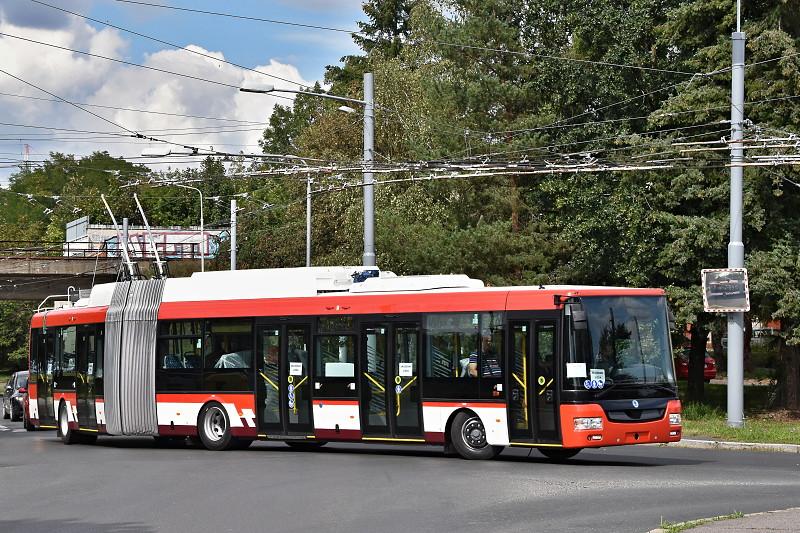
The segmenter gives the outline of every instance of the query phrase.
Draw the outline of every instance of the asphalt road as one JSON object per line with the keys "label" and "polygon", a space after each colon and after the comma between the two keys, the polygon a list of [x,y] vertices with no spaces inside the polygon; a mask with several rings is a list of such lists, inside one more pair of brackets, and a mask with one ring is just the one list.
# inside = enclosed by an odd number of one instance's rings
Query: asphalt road
{"label": "asphalt road", "polygon": [[741,511],[747,513],[793,507],[800,501],[800,454],[700,450],[650,446],[612,448],[582,453],[564,464],[551,463],[535,451],[509,449],[493,461],[478,462],[446,457],[435,447],[338,444],[313,452],[299,452],[279,443],[257,443],[245,451],[211,452],[200,449],[156,449],[151,438],[100,437],[96,445],[63,446],[52,431],[26,433],[19,424],[0,419],[0,532],[186,532],[251,531],[282,532],[339,531],[356,532],[588,531],[643,532],[658,526],[661,518],[674,522]]}

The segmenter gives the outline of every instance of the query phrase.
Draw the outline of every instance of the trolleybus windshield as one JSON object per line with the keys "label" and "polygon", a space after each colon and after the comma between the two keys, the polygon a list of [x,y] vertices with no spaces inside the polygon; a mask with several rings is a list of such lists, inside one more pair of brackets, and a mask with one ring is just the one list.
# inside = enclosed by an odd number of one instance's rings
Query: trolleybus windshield
{"label": "trolleybus windshield", "polygon": [[618,385],[641,385],[650,384],[675,385],[666,303],[664,297],[637,296],[633,297],[583,297],[580,304],[570,304],[568,313],[569,333],[569,361],[579,365],[586,364],[586,375],[580,377],[567,373],[566,387],[572,389],[606,389]]}

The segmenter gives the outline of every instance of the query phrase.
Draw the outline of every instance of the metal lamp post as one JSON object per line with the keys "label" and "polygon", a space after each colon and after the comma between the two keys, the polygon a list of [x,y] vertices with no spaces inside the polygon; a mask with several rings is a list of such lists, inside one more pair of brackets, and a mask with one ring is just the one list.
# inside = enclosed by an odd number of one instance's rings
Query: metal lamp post
{"label": "metal lamp post", "polygon": [[202,191],[198,188],[181,184],[175,183],[169,183],[166,185],[171,185],[179,187],[196,191],[200,197],[200,233],[201,239],[200,248],[201,268],[201,272],[204,272],[204,249],[205,245],[204,224],[203,197]]}
{"label": "metal lamp post", "polygon": [[[275,92],[302,94],[322,98],[357,104],[364,106],[364,134],[363,139],[364,147],[363,151],[364,165],[362,182],[364,203],[364,247],[362,262],[364,266],[375,266],[376,262],[374,238],[374,185],[372,169],[374,155],[374,106],[373,73],[364,73],[364,100],[343,97],[319,93],[285,89],[277,89],[272,86],[267,86],[263,89],[256,89],[240,88],[241,92],[268,94]],[[310,194],[307,186],[307,218],[310,217]],[[310,259],[307,247],[307,261],[310,265]],[[339,108],[345,111],[349,109]]]}

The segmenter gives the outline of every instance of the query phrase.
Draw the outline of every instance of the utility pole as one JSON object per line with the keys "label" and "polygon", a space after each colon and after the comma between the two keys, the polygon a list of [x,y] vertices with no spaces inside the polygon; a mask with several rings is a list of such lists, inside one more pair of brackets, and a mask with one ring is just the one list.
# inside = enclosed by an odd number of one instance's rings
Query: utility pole
{"label": "utility pole", "polygon": [[[745,35],[741,30],[741,0],[737,4],[737,29],[732,34],[732,77],[731,100],[731,152],[730,189],[730,240],[728,246],[728,268],[744,268],[744,248],[742,234],[743,188],[743,132]],[[743,426],[743,364],[744,332],[744,312],[728,313],[727,336],[728,340],[727,351],[728,382],[727,387],[727,423],[729,427],[739,428]]]}
{"label": "utility pole", "polygon": [[312,220],[311,209],[312,179],[310,173],[307,177],[306,200],[306,267],[311,267],[311,256]]}
{"label": "utility pole", "polygon": [[364,73],[363,79],[364,83],[364,154],[363,192],[364,212],[364,248],[362,262],[364,266],[376,266],[374,235],[374,187],[372,167],[374,156],[374,106],[373,73]]}
{"label": "utility pole", "polygon": [[121,245],[126,252],[130,249],[128,247],[129,239],[129,220],[126,216],[124,219],[123,217],[122,234],[122,241]]}
{"label": "utility pole", "polygon": [[[374,185],[372,168],[374,157],[374,98],[373,73],[364,73],[363,77],[364,89],[364,99],[360,100],[321,93],[317,93],[299,90],[277,89],[273,85],[268,85],[263,89],[240,88],[240,92],[263,94],[278,92],[292,93],[344,102],[359,104],[364,106],[363,173],[362,185],[363,191],[364,225],[364,247],[362,262],[364,266],[376,266],[376,261],[374,237]],[[310,257],[309,253],[310,241],[310,235],[307,241],[307,265],[310,266]],[[343,105],[339,110],[350,113],[355,111],[351,108]]]}
{"label": "utility pole", "polygon": [[235,272],[236,268],[237,238],[237,203],[236,199],[231,199],[230,230],[230,270]]}

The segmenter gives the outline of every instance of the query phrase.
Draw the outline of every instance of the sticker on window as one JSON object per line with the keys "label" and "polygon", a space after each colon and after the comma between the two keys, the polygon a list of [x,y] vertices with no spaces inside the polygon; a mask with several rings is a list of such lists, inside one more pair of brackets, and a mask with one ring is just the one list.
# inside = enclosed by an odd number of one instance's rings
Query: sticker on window
{"label": "sticker on window", "polygon": [[303,363],[301,362],[290,362],[290,375],[293,376],[302,376],[303,374]]}
{"label": "sticker on window", "polygon": [[566,363],[567,367],[567,378],[584,378],[587,376],[586,371],[586,363]]}
{"label": "sticker on window", "polygon": [[94,364],[92,363],[88,363],[88,367],[87,372],[88,375],[92,375],[93,374]]}
{"label": "sticker on window", "polygon": [[590,369],[590,379],[599,383],[601,388],[603,387],[605,380],[605,369],[596,369],[592,368],[594,369]]}
{"label": "sticker on window", "polygon": [[413,363],[405,363],[401,362],[399,365],[399,376],[404,377],[411,377],[413,374]]}

